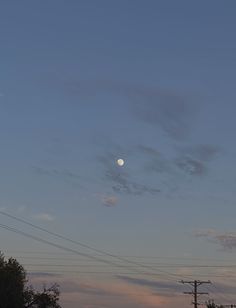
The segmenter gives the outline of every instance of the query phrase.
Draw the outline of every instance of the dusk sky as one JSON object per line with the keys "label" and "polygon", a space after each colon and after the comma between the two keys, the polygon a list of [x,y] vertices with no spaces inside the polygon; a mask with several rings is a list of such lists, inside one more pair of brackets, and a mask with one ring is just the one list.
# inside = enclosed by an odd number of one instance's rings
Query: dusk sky
{"label": "dusk sky", "polygon": [[[66,308],[120,308],[189,307],[192,299],[181,292],[191,290],[177,282],[182,279],[210,279],[213,285],[202,286],[202,291],[209,292],[209,297],[200,297],[201,303],[212,297],[217,303],[228,304],[235,303],[236,271],[236,212],[235,195],[236,173],[236,150],[235,135],[236,93],[235,89],[236,73],[236,2],[232,0],[222,1],[214,0],[185,1],[165,0],[80,0],[56,1],[2,0],[0,4],[0,226],[0,249],[5,255],[17,258],[27,269],[31,282],[40,287],[43,283],[58,282],[61,287],[61,305]],[[35,225],[79,243],[75,243],[34,228]],[[117,165],[117,159],[124,159],[124,166]],[[21,219],[32,224],[28,225],[16,219]]]}

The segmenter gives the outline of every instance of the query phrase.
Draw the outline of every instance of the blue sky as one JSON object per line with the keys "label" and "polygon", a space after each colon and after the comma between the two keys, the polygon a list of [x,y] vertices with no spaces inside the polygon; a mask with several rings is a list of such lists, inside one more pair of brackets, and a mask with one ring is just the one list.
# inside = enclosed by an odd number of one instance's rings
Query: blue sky
{"label": "blue sky", "polygon": [[[181,262],[188,265],[197,261],[192,258],[207,259],[206,266],[218,259],[226,263],[234,259],[236,243],[235,228],[235,160],[236,148],[234,138],[236,127],[235,108],[235,13],[236,5],[234,1],[107,1],[2,1],[0,17],[1,30],[0,69],[0,204],[1,210],[77,240],[118,255],[163,258],[170,266],[168,271],[181,277],[186,271],[194,279],[202,276],[200,271],[189,272],[186,268],[172,269],[171,263]],[[35,262],[36,252],[58,255],[58,250],[45,244],[35,242],[5,230],[1,234],[2,250],[21,259],[29,271],[37,272],[37,267],[27,265]],[[110,281],[120,290],[120,303],[130,307],[135,304],[155,305],[163,303],[172,307],[173,303],[166,293],[141,303],[133,297],[124,302],[122,295],[126,286],[133,288],[150,286],[143,276],[136,280],[132,277],[118,278],[111,275],[103,279],[94,275],[91,284],[104,289]],[[68,305],[67,291],[87,279],[87,275],[65,278],[61,273],[60,280],[65,296],[65,307],[75,305],[79,300],[76,296]],[[3,216],[1,222],[29,233],[37,231]],[[80,299],[82,307],[94,305],[93,298]],[[105,296],[99,305],[114,306],[115,302]],[[122,157],[125,161],[124,167],[118,167],[115,161]],[[189,305],[188,298],[180,298],[180,305]],[[43,267],[44,272],[49,272],[53,267]]]}

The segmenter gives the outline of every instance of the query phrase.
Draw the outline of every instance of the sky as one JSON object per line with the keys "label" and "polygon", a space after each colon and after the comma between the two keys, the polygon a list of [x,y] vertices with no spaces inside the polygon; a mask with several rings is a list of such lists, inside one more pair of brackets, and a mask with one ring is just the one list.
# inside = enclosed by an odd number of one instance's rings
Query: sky
{"label": "sky", "polygon": [[[210,292],[209,297],[201,297],[200,302],[213,297],[217,303],[228,304],[235,303],[236,268],[235,259],[236,238],[235,219],[236,147],[235,140],[236,122],[235,85],[236,47],[235,34],[236,24],[235,15],[236,1],[213,1],[105,0],[33,1],[1,0],[0,16],[0,232],[1,249],[6,255],[16,257],[27,269],[31,282],[39,288],[43,283],[59,282],[61,289],[61,303],[64,308],[133,307],[189,307],[192,298],[181,293],[190,289],[177,282],[182,279],[210,279],[213,285],[203,285],[201,291]],[[124,166],[116,165],[119,158],[124,160]]]}

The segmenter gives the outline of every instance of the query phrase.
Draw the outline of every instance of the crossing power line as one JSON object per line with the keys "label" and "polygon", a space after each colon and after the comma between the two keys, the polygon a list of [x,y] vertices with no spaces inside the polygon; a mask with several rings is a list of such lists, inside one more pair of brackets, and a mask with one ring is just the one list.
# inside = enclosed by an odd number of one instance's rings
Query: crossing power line
{"label": "crossing power line", "polygon": [[[94,260],[115,266],[119,268],[126,269],[130,269],[130,265],[119,264],[115,262],[112,260],[108,260],[104,259],[101,257],[95,256],[88,253],[81,252],[75,249],[70,248],[60,244],[55,243],[46,239],[44,239],[38,236],[36,236],[20,230],[19,229],[2,224],[0,224],[0,228],[4,229],[34,240],[51,246],[68,252]],[[117,255],[111,255],[115,258],[117,257],[117,259],[126,263],[135,265],[139,268],[132,268],[132,271],[134,271],[137,273],[144,275],[148,274],[149,275],[156,276],[160,276],[160,274],[165,275],[165,279],[171,281],[173,281],[173,277],[179,277],[181,276],[174,273],[173,273],[148,266],[144,266],[144,265],[137,262],[132,261],[124,259],[116,256]],[[140,267],[144,269],[144,268],[149,270],[149,272],[152,268],[152,273],[141,270]],[[156,272],[153,272],[154,268]]]}
{"label": "crossing power line", "polygon": [[[14,215],[8,213],[4,211],[0,211],[0,214],[29,226],[37,230],[42,231],[59,239],[64,240],[71,243],[90,250],[103,256],[104,256],[118,260],[125,264],[134,265],[140,268],[140,267],[146,270],[151,271],[157,271],[162,274],[164,274],[169,277],[175,277],[175,279],[179,279],[188,278],[165,270],[157,269],[156,267],[148,265],[132,260],[114,254],[101,249],[96,248],[83,242],[74,240],[68,237],[55,232],[50,231],[45,228],[36,225]],[[101,262],[106,263],[102,258],[97,256],[93,256],[90,254],[76,251],[76,254],[92,259],[97,260]],[[55,244],[51,242],[50,244],[48,240],[41,239],[38,237],[36,238],[30,234],[28,234],[28,237],[34,238],[36,240],[43,242],[50,245],[62,249],[61,245]],[[9,232],[10,231],[20,234],[27,237],[26,232],[23,232],[14,228],[9,227]],[[112,261],[108,261],[107,263],[117,266],[121,267],[122,266],[127,268],[127,266],[119,264],[119,266]],[[8,226],[4,225],[0,225],[1,229],[2,228],[8,229]],[[73,253],[74,249],[66,249]],[[139,272],[140,274],[140,270],[136,270]],[[142,271],[141,274],[145,274]],[[11,229],[16,229],[14,230]]]}

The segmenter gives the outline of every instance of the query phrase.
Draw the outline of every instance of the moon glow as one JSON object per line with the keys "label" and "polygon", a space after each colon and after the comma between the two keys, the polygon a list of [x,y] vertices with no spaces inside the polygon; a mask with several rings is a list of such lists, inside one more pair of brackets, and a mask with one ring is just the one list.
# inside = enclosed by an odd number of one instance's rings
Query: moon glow
{"label": "moon glow", "polygon": [[118,158],[117,163],[119,166],[123,166],[124,164],[124,160],[123,159],[119,159]]}

